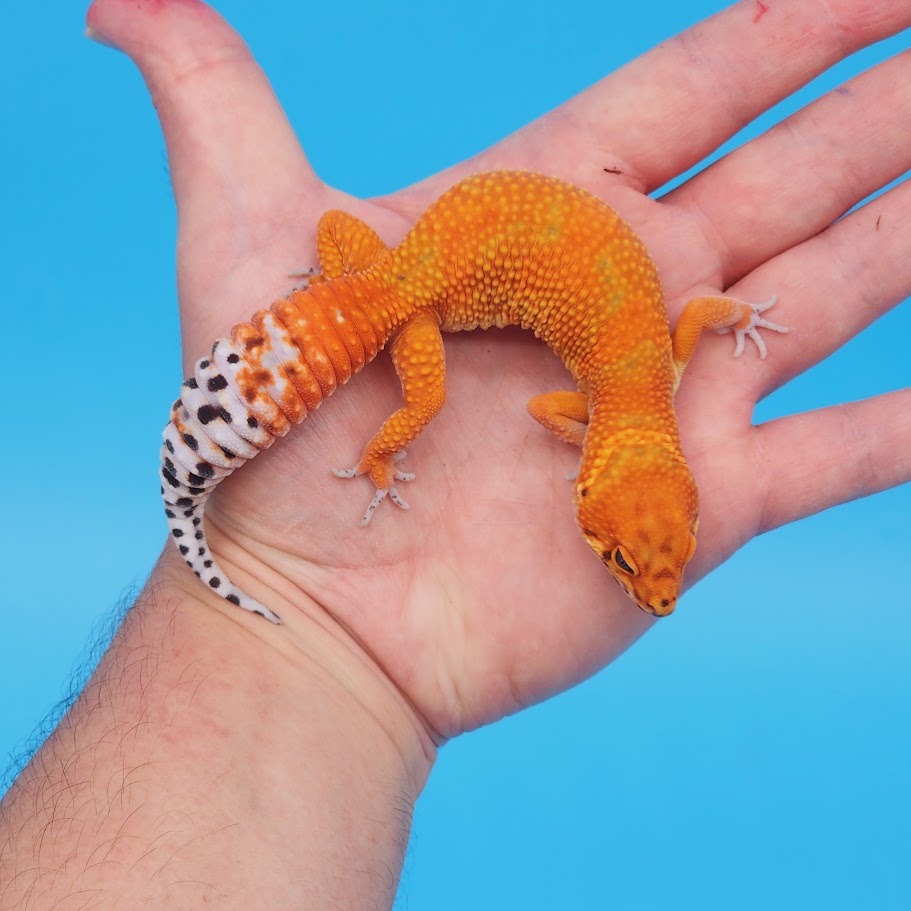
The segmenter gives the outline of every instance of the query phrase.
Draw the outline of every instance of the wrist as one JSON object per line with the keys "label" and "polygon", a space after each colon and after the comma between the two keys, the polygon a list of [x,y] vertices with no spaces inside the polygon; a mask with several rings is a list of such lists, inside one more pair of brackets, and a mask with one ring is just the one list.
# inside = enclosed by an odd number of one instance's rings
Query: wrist
{"label": "wrist", "polygon": [[[282,578],[273,584],[269,577],[277,575],[234,544],[215,528],[209,533],[225,569],[249,594],[281,615],[282,623],[277,626],[222,599],[197,580],[170,546],[166,547],[150,580],[187,612],[189,621],[204,627],[198,634],[207,642],[214,633],[207,631],[210,624],[235,631],[243,629],[243,662],[260,661],[275,685],[293,705],[314,685],[318,685],[339,709],[359,719],[359,729],[383,736],[401,758],[402,768],[416,797],[424,787],[437,753],[434,735],[407,698],[356,639],[317,602]],[[212,651],[220,654],[219,645],[212,644]]]}
{"label": "wrist", "polygon": [[172,560],[168,550],[80,698],[5,798],[0,819],[0,905],[28,896],[53,904],[77,893],[92,893],[95,907],[174,903],[186,908],[219,895],[223,908],[280,907],[315,904],[354,908],[391,905],[410,827],[410,809],[430,771],[433,749],[405,703],[365,655],[331,631],[299,614],[280,627],[222,605]]}

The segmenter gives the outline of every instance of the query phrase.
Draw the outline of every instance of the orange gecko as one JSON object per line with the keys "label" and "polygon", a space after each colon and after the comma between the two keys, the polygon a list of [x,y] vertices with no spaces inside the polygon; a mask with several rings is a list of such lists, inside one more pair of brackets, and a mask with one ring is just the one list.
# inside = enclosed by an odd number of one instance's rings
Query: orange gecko
{"label": "orange gecko", "polygon": [[234,586],[216,563],[206,541],[202,520],[206,503],[218,482],[290,429],[387,346],[402,384],[404,406],[391,415],[368,443],[356,468],[335,472],[340,477],[368,476],[377,490],[362,521],[365,525],[385,497],[407,509],[395,483],[414,479],[399,466],[405,450],[443,406],[445,397],[444,349],[441,333],[509,325],[530,329],[556,352],[574,377],[578,389],[539,394],[528,407],[540,424],[583,451],[573,493],[581,535],[641,609],[660,617],[672,612],[678,599],[685,566],[694,554],[698,522],[697,489],[681,450],[673,398],[682,373],[704,329],[734,331],[738,356],[748,336],[766,356],[759,328],[786,332],[760,315],[775,302],[753,305],[722,297],[702,297],[688,302],[671,337],[657,271],[640,239],[614,211],[589,193],[556,179],[528,172],[493,172],[468,177],[435,201],[396,248],[387,248],[367,225],[340,211],[327,212],[319,222],[317,240],[321,274],[219,340],[184,383],[164,435],[160,479],[172,538],[189,566],[204,583],[230,601],[279,623],[278,615]]}

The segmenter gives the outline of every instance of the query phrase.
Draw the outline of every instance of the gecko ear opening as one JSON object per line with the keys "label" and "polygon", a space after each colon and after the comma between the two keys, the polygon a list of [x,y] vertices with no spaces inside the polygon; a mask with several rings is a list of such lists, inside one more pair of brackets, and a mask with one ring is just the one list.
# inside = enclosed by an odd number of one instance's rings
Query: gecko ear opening
{"label": "gecko ear opening", "polygon": [[695,534],[691,532],[688,551],[684,561],[684,565],[689,562],[692,558],[696,550],[697,544],[697,540]]}
{"label": "gecko ear opening", "polygon": [[617,546],[613,554],[613,562],[620,570],[629,575],[636,576],[640,573],[635,562],[626,549],[622,546]]}

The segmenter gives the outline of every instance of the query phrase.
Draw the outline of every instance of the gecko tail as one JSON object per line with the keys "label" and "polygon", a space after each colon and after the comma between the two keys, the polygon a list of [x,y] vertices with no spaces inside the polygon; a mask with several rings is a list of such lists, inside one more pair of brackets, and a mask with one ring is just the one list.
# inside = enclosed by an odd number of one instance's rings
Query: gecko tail
{"label": "gecko tail", "polygon": [[[163,497],[171,537],[188,566],[201,581],[226,600],[244,609],[264,617],[277,625],[281,623],[279,616],[232,584],[226,573],[222,570],[209,549],[203,528],[204,500],[192,506],[185,505],[188,498],[179,497],[172,502],[165,490]],[[163,481],[166,476],[162,468]]]}
{"label": "gecko tail", "polygon": [[[218,484],[261,450],[271,445],[276,437],[254,418],[252,413],[225,379],[214,356],[197,361],[193,375],[184,381],[180,398],[172,405],[171,420],[164,429],[160,468],[161,492],[172,541],[191,570],[204,584],[231,603],[278,623],[282,622],[275,613],[236,587],[214,559],[206,539],[203,520],[206,503]],[[222,339],[216,346],[228,347],[231,343]]]}
{"label": "gecko tail", "polygon": [[206,542],[203,520],[205,505],[218,483],[306,418],[307,414],[377,354],[381,344],[371,330],[358,328],[359,303],[364,293],[356,275],[339,279],[334,289],[323,283],[275,302],[271,311],[258,311],[248,323],[236,324],[230,337],[216,341],[209,356],[198,360],[171,409],[171,419],[164,431],[160,473],[164,503],[172,538],[186,563],[202,581],[228,601],[278,623],[276,614],[234,586],[215,561]]}

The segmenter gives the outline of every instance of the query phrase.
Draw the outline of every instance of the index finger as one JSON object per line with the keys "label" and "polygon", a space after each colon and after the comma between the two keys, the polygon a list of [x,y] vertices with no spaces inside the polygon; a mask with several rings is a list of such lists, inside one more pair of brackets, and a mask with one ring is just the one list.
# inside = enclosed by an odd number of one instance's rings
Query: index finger
{"label": "index finger", "polygon": [[[560,169],[563,176],[591,187],[593,173],[619,173],[627,184],[649,193],[699,162],[755,118],[849,54],[911,26],[911,7],[906,0],[743,0],[654,48],[484,154],[506,167],[509,160],[527,158],[529,143],[558,151],[563,148],[584,149],[583,154]],[[582,134],[586,141],[568,142],[568,133]]]}

